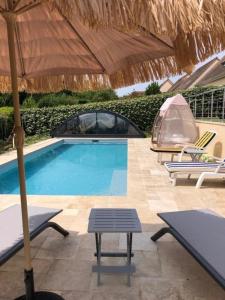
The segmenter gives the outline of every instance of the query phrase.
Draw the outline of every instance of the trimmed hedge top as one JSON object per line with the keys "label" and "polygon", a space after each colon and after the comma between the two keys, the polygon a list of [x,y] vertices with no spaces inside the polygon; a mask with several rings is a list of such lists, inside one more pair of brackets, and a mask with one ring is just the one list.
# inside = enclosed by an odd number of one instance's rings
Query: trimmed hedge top
{"label": "trimmed hedge top", "polygon": [[[22,116],[24,128],[27,135],[42,134],[48,133],[67,118],[80,112],[84,112],[88,110],[100,110],[102,109],[111,111],[120,114],[133,122],[143,131],[151,131],[154,121],[156,115],[161,106],[167,98],[172,96],[177,93],[163,93],[160,94],[135,98],[122,99],[104,102],[90,103],[81,105],[63,106],[51,108],[44,108],[28,109],[22,110]],[[181,92],[186,99],[191,95],[200,93],[204,91],[210,91],[213,87],[201,87]]]}
{"label": "trimmed hedge top", "polygon": [[[87,111],[88,110],[100,110],[102,109],[111,111],[120,114],[124,116],[133,122],[143,131],[151,130],[156,115],[161,106],[166,99],[174,95],[176,93],[165,93],[151,96],[143,96],[136,98],[129,98],[103,102],[90,103],[81,105],[77,105],[39,108],[23,109],[21,112],[23,124],[26,134],[27,135],[44,134],[48,134],[59,124],[69,117],[78,113]],[[6,108],[0,108],[0,139],[4,139],[11,132],[13,121],[12,110],[11,106]],[[213,87],[203,87],[181,92],[186,99],[192,95],[211,90]]]}
{"label": "trimmed hedge top", "polygon": [[109,101],[105,102],[81,105],[54,107],[56,108],[29,109],[23,110],[22,113],[23,126],[27,135],[39,134],[48,133],[63,121],[69,117],[78,113],[87,111],[88,110],[98,110],[102,109],[111,111],[120,114],[124,116],[135,123],[141,130],[145,131],[151,128],[153,124],[155,116],[164,101],[168,98],[169,94],[162,94],[162,95],[143,97],[135,98],[137,99],[127,100]]}

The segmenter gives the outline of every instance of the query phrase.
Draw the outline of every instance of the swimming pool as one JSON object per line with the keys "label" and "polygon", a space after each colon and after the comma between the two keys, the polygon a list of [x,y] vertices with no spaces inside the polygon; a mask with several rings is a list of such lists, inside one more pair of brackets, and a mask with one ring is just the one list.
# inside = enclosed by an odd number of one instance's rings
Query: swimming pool
{"label": "swimming pool", "polygon": [[[41,149],[29,154],[25,157],[25,161],[27,192],[30,195],[122,195],[126,195],[127,189],[127,140],[80,140],[64,139],[50,146]],[[0,166],[0,194],[19,194],[17,160]]]}

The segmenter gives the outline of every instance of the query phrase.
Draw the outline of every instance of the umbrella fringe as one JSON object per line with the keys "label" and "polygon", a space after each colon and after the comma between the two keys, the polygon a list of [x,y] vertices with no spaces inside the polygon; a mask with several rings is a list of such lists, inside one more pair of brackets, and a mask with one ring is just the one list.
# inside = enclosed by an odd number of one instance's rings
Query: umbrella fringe
{"label": "umbrella fringe", "polygon": [[221,34],[217,36],[213,36],[211,32],[203,31],[196,31],[198,32],[190,33],[185,35],[181,33],[176,38],[173,43],[174,44],[174,48],[177,65],[183,70],[187,65],[194,65],[208,58],[208,57],[225,49],[225,35]]}
{"label": "umbrella fringe", "polygon": [[[69,2],[64,0],[50,0],[51,4],[60,8],[64,14],[71,16],[71,11],[73,11],[80,16],[83,20],[85,22],[91,26],[97,26],[101,25],[108,26],[121,26],[128,29],[133,29],[135,24],[139,24],[151,30],[152,32],[160,34],[177,33],[177,23],[181,24],[183,32],[187,32],[198,28],[204,21],[203,17],[214,8],[215,4],[210,0],[203,0],[204,5],[200,3],[203,1],[189,0],[150,0],[94,0],[70,0]],[[216,2],[223,2],[220,0],[216,0]],[[216,12],[220,11],[216,8]],[[209,24],[211,21],[209,18]],[[130,22],[131,20],[135,22]]]}
{"label": "umbrella fringe", "polygon": [[224,24],[225,4],[224,0],[138,0],[71,0],[67,1],[63,0],[49,0],[53,7],[56,6],[65,14],[70,17],[74,17],[75,14],[80,16],[83,21],[91,26],[121,26],[129,30],[137,27],[137,24],[142,26],[156,34],[169,36],[176,38],[178,31],[178,23],[182,32],[185,33],[192,32],[201,29],[208,30],[213,29],[215,33],[221,32],[221,28],[224,28]]}
{"label": "umbrella fringe", "polygon": [[189,65],[193,65],[207,58],[217,52],[225,49],[225,36],[224,38],[225,26],[224,18],[225,12],[225,0],[183,0],[119,0],[72,0],[68,1],[62,0],[51,0],[52,7],[57,5],[57,9],[63,10],[61,11],[70,18],[76,17],[71,12],[78,14],[82,21],[86,24],[92,27],[109,26],[118,27],[124,30],[135,30],[140,29],[140,26],[156,35],[169,37],[173,43],[176,51],[175,55],[179,68],[183,70]]}
{"label": "umbrella fringe", "polygon": [[[176,74],[181,73],[181,69],[177,69],[176,59],[172,56],[162,58],[131,65],[127,65],[121,70],[110,75],[100,74],[68,75],[44,76],[32,78],[31,79],[27,78],[19,79],[18,82],[20,91],[25,90],[29,92],[54,92],[66,89],[75,91],[80,90],[95,90],[107,88],[118,88],[122,86],[132,85],[139,82],[143,82],[152,80],[156,80]],[[0,90],[3,92],[9,92],[11,88],[10,78],[6,76],[0,76]]]}
{"label": "umbrella fringe", "polygon": [[[114,0],[24,0],[20,0],[16,8],[19,12],[21,6],[25,6],[27,10],[35,3],[48,3],[50,10],[55,9],[60,10],[64,16],[72,20],[79,18],[86,24],[94,28],[103,27],[110,27],[130,31],[135,30],[135,32],[141,31],[147,34],[151,33],[158,37],[167,37],[171,42],[171,47],[175,50],[176,67],[174,62],[169,70],[161,71],[161,67],[164,63],[160,60],[149,63],[150,69],[146,70],[146,63],[132,68],[136,70],[137,74],[127,72],[128,79],[123,78],[124,72],[116,73],[109,77],[103,76],[91,75],[92,84],[87,82],[87,76],[77,76],[75,81],[71,75],[68,80],[74,89],[82,87],[86,89],[103,86],[109,86],[118,87],[119,83],[126,82],[130,84],[144,80],[153,80],[168,74],[174,74],[175,69],[179,73],[183,70],[191,70],[190,66],[192,66],[204,60],[215,53],[225,49],[225,24],[224,20],[225,10],[225,0]],[[62,80],[53,78],[46,81],[34,79],[37,83],[33,84],[35,88],[39,86],[43,87],[42,90],[47,90],[57,86]],[[0,87],[6,87],[2,90],[8,90],[10,85],[6,81],[0,83]],[[151,69],[151,65],[155,66],[156,70]],[[32,86],[32,84],[25,83],[25,86]],[[140,74],[141,69],[144,74]]]}
{"label": "umbrella fringe", "polygon": [[[209,32],[198,32],[187,34],[188,39],[185,39],[185,36],[180,33],[174,42],[175,56],[164,57],[147,61],[132,65],[128,62],[123,69],[110,75],[102,74],[66,75],[46,76],[19,79],[19,90],[21,91],[26,90],[30,92],[50,92],[59,91],[64,89],[73,90],[95,90],[107,88],[118,88],[122,86],[126,86],[145,81],[156,80],[173,75],[179,74],[190,65],[194,65],[210,56],[213,53],[218,52],[224,49],[223,44],[225,45],[225,36],[221,33],[217,39],[213,41]],[[11,84],[9,76],[0,76],[0,88],[1,92],[9,92],[11,89]]]}

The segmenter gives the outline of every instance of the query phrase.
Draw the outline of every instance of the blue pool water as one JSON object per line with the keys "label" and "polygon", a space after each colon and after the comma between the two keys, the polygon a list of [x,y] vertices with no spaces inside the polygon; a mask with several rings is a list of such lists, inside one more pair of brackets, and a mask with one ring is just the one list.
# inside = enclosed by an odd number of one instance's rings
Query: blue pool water
{"label": "blue pool water", "polygon": [[[31,195],[125,195],[127,191],[127,141],[101,142],[95,143],[91,142],[80,142],[72,143],[65,140],[65,141],[41,150],[27,156],[25,162],[27,188],[27,193]],[[0,194],[19,194],[19,189],[18,182],[17,161],[0,167]]]}

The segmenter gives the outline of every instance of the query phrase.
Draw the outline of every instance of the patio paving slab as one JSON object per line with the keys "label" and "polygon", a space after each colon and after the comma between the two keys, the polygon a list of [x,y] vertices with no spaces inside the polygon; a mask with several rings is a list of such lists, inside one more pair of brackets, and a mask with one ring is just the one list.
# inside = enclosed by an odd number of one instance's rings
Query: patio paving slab
{"label": "patio paving slab", "polygon": [[[149,150],[150,139],[130,139],[128,149],[128,189],[127,196],[110,196],[104,197],[90,196],[28,196],[28,204],[64,209],[63,213],[56,217],[55,221],[70,231],[70,237],[64,238],[53,230],[49,229],[44,232],[33,241],[31,245],[36,287],[40,289],[55,291],[63,296],[65,300],[73,300],[78,299],[87,300],[225,300],[225,293],[185,250],[177,243],[173,237],[166,235],[155,244],[150,240],[150,236],[161,228],[165,224],[157,216],[158,212],[167,211],[204,208],[210,208],[225,217],[225,182],[208,180],[201,190],[195,190],[196,177],[188,180],[185,176],[178,180],[178,185],[174,188],[169,181],[168,175],[163,166],[157,163],[157,155]],[[91,267],[95,260],[95,243],[94,236],[87,233],[88,218],[91,208],[136,208],[142,224],[143,234],[133,234],[134,240],[133,248],[135,256],[132,261],[136,264],[137,272],[132,276],[130,288],[126,286],[126,275],[102,275],[103,284],[99,288],[96,284],[96,274],[92,274]],[[0,268],[0,300],[11,300],[24,292],[23,273],[23,249],[17,255]],[[125,235],[115,234],[109,235],[103,234],[103,249],[120,251],[126,248]],[[15,195],[0,195],[0,210],[19,202],[19,197]],[[26,148],[27,153],[54,142],[52,139]],[[113,263],[118,264],[125,263],[124,259],[103,258],[103,264]],[[0,156],[0,164],[15,157],[15,152]]]}

